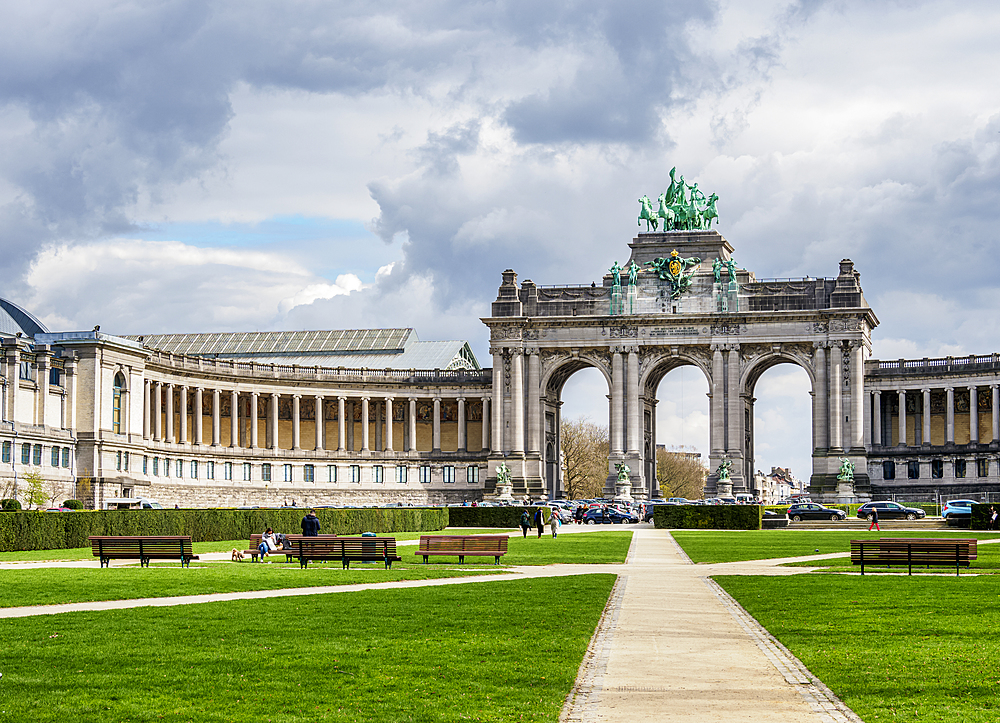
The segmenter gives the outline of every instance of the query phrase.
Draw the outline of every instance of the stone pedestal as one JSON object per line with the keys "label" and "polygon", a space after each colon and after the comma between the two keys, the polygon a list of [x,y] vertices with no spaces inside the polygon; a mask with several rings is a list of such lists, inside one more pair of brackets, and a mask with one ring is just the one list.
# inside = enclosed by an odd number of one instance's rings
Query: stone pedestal
{"label": "stone pedestal", "polygon": [[504,501],[513,502],[514,498],[512,493],[513,489],[513,484],[499,484],[496,486],[497,498],[498,501]]}

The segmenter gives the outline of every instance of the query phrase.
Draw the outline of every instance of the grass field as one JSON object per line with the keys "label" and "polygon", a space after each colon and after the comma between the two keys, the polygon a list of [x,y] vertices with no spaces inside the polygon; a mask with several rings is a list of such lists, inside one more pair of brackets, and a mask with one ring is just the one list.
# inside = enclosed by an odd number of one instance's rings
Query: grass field
{"label": "grass field", "polygon": [[673,537],[695,563],[727,562],[802,556],[823,553],[843,552],[850,553],[850,539],[877,539],[881,537],[946,537],[986,539],[999,539],[1000,534],[996,533],[961,530],[954,532],[939,530],[923,532],[871,532],[854,530],[834,531],[798,531],[782,530],[738,531],[685,531],[671,531]]}
{"label": "grass field", "polygon": [[715,579],[866,722],[904,720],[985,723],[1000,720],[1000,610],[996,581],[990,577],[876,577],[806,575],[789,577],[758,577],[726,576]]}
{"label": "grass field", "polygon": [[0,621],[0,673],[0,707],[2,720],[71,723],[82,721],[183,722],[418,721],[430,723],[461,721],[556,721],[615,579],[610,574],[402,590],[374,591],[281,600],[240,601],[163,609],[145,608]]}

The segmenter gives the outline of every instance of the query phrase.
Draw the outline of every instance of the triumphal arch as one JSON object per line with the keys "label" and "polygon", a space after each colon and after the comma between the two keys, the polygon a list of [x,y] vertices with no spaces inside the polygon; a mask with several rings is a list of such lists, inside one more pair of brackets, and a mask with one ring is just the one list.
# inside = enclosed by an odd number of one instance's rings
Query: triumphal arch
{"label": "triumphal arch", "polygon": [[515,494],[559,496],[563,489],[559,462],[561,391],[571,374],[589,366],[603,373],[608,387],[610,434],[606,495],[659,496],[655,470],[657,384],[669,371],[684,365],[696,367],[707,379],[710,402],[710,469],[706,495],[727,495],[750,491],[754,472],[754,388],[763,372],[779,363],[795,364],[805,370],[811,383],[813,456],[809,493],[822,500],[866,499],[871,491],[866,465],[864,368],[871,351],[871,332],[879,322],[863,297],[859,274],[849,259],[842,260],[835,278],[760,280],[736,263],[730,243],[711,226],[716,197],[706,198],[681,180],[661,196],[658,214],[645,196],[641,201],[647,229],[628,244],[631,253],[623,266],[616,261],[601,284],[546,286],[519,280],[514,270],[505,270],[491,316],[482,320],[490,328],[493,367],[490,471],[505,463]]}

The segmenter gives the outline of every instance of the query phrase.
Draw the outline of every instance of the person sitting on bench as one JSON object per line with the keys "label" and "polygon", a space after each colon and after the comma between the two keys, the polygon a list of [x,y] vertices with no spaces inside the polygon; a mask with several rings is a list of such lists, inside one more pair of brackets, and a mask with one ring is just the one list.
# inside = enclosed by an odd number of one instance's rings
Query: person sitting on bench
{"label": "person sitting on bench", "polygon": [[278,541],[271,527],[268,527],[263,534],[258,549],[261,562],[263,562],[264,557],[270,552],[278,549]]}

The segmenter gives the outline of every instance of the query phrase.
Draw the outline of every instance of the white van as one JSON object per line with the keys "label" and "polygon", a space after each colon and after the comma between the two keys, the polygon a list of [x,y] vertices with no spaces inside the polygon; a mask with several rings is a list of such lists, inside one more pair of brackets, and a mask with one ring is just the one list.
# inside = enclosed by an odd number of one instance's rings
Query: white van
{"label": "white van", "polygon": [[739,504],[753,505],[758,503],[753,494],[745,494],[741,493],[736,495],[736,503]]}
{"label": "white van", "polygon": [[118,498],[109,498],[104,501],[103,509],[108,510],[152,509],[162,509],[162,506],[155,500],[147,498],[120,497]]}

